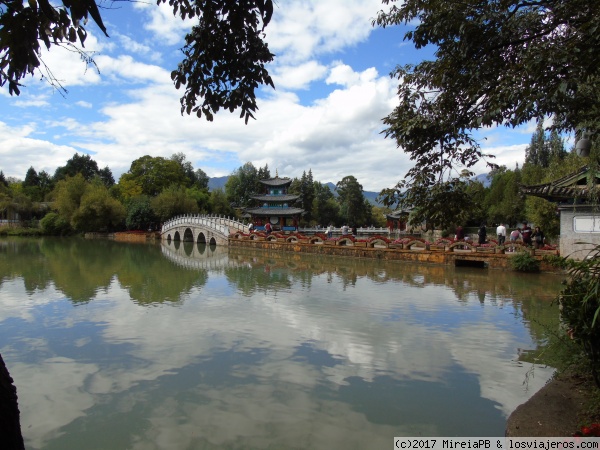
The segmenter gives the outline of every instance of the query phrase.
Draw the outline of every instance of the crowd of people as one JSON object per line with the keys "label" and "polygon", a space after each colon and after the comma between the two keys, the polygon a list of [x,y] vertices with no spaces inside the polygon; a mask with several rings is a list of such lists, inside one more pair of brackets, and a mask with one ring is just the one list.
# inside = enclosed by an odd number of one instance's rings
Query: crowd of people
{"label": "crowd of people", "polygon": [[[515,243],[520,239],[524,245],[532,246],[537,249],[543,248],[546,242],[545,236],[541,229],[537,225],[533,230],[527,222],[523,222],[522,227],[518,227],[512,230],[509,234],[510,243]],[[504,223],[500,223],[496,229],[497,240],[499,245],[505,245],[507,234],[507,229]],[[486,224],[482,223],[478,230],[478,244],[484,244],[488,241]],[[460,240],[468,240],[469,236],[466,236],[462,226],[458,226],[456,230],[455,239]]]}

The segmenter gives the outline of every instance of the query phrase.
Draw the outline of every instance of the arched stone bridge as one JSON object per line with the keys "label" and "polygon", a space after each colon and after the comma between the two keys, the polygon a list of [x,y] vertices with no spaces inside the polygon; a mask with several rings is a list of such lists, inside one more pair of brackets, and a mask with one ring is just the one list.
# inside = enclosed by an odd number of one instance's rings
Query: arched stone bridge
{"label": "arched stone bridge", "polygon": [[229,235],[238,231],[249,233],[248,226],[235,219],[223,216],[211,215],[181,215],[173,218],[163,224],[161,231],[161,239],[169,241],[178,241],[202,243],[217,245],[228,245],[229,241]]}

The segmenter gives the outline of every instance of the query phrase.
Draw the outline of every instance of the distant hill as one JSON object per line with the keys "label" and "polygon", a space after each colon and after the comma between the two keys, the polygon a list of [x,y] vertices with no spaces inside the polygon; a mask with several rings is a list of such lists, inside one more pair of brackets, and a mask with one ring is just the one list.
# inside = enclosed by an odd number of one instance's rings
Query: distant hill
{"label": "distant hill", "polygon": [[[223,189],[229,177],[227,175],[222,177],[217,177],[209,178],[208,187],[209,191],[217,189]],[[376,198],[380,192],[364,191],[363,190],[363,194],[368,201],[372,204],[378,206],[384,206],[380,203],[376,202]],[[328,186],[335,196],[337,196],[334,183],[329,182],[324,185]]]}
{"label": "distant hill", "polygon": [[224,189],[226,183],[229,177],[227,176],[222,176],[224,177],[219,177],[209,178],[208,187],[209,191],[211,191],[217,189]]}
{"label": "distant hill", "polygon": [[482,174],[475,176],[473,179],[474,181],[478,181],[482,183],[484,187],[488,187],[491,185],[491,181],[489,177],[489,174]]}

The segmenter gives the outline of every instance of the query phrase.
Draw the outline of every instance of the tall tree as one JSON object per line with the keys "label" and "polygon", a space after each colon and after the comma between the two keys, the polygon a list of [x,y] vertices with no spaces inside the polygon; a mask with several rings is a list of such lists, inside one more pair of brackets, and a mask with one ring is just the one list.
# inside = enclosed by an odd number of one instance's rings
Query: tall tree
{"label": "tall tree", "polygon": [[26,174],[25,179],[23,183],[23,186],[28,187],[39,187],[40,183],[40,179],[37,173],[33,167],[31,165]]}
{"label": "tall tree", "polygon": [[364,223],[366,214],[365,207],[365,200],[362,186],[355,177],[350,175],[345,177],[336,184],[336,190],[338,194],[338,201],[340,205],[340,212],[346,223],[350,225],[355,225]]}
{"label": "tall tree", "polygon": [[40,178],[35,169],[31,166],[28,170],[26,174],[25,179],[22,184],[23,188],[23,193],[28,196],[31,200],[35,202],[39,202],[43,200],[43,195],[40,186]]}
{"label": "tall tree", "polygon": [[409,154],[415,165],[406,175],[406,183],[399,183],[395,199],[400,199],[402,191],[449,182],[452,169],[472,166],[485,156],[472,132],[493,125],[514,127],[541,117],[554,116],[554,127],[559,130],[585,128],[594,136],[600,128],[600,61],[596,56],[600,50],[600,34],[595,31],[600,20],[600,3],[586,0],[528,2],[521,0],[451,2],[444,0],[405,0],[401,4],[391,0],[382,0],[392,8],[380,13],[374,23],[384,27],[399,24],[416,24],[404,36],[419,49],[431,44],[436,47],[435,58],[418,64],[397,67],[392,74],[401,82],[398,89],[399,105],[384,120],[386,136],[392,138]]}
{"label": "tall tree", "polygon": [[339,211],[340,209],[333,193],[329,187],[315,180],[314,185],[315,198],[314,198],[312,208],[312,215],[316,223],[322,224],[324,226],[331,224],[340,224]]}
{"label": "tall tree", "polygon": [[490,189],[485,201],[485,205],[488,212],[488,223],[493,224],[504,223],[508,225],[516,225],[520,222],[525,219],[525,199],[519,194],[519,186],[521,182],[521,172],[518,167],[514,170],[508,170],[505,166],[501,166],[491,174],[492,179]]}
{"label": "tall tree", "polygon": [[250,205],[252,195],[263,192],[258,190],[257,186],[261,186],[258,180],[258,172],[254,165],[249,161],[242,166],[234,171],[229,177],[225,186],[225,193],[229,202],[236,207],[244,207]]}
{"label": "tall tree", "polygon": [[525,150],[525,163],[536,165],[542,167],[548,167],[550,156],[550,149],[546,138],[546,134],[543,125],[543,121],[539,120],[537,126],[536,130],[532,137],[530,143]]}

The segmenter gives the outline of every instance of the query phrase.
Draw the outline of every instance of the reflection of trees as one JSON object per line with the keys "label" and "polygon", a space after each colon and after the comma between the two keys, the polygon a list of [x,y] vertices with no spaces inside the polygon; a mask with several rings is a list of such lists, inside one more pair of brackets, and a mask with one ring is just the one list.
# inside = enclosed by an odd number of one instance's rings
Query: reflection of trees
{"label": "reflection of trees", "polygon": [[168,301],[177,301],[184,295],[189,293],[192,288],[205,286],[209,274],[204,270],[197,271],[182,269],[161,255],[160,247],[152,245],[133,245],[123,244],[125,247],[124,252],[127,265],[120,268],[118,275],[120,285],[129,291],[131,297],[141,304],[158,303]]}
{"label": "reflection of trees", "polygon": [[[562,276],[551,274],[526,274],[510,271],[422,264],[403,262],[329,256],[317,256],[284,252],[273,252],[256,249],[238,248],[229,248],[229,258],[248,268],[244,270],[230,271],[227,276],[244,292],[250,293],[259,288],[273,288],[268,277],[260,272],[268,269],[271,273],[276,269],[285,270],[290,281],[281,287],[286,288],[292,282],[299,282],[305,285],[310,283],[313,276],[326,274],[331,281],[335,278],[345,287],[355,285],[360,278],[367,278],[377,283],[398,282],[412,287],[441,286],[451,290],[458,301],[465,303],[474,299],[480,302],[490,302],[501,307],[505,304],[509,304],[523,317],[533,336],[539,342],[544,342],[549,333],[555,331],[558,326],[558,309],[547,307],[559,292]],[[529,321],[527,316],[536,317],[536,321]]]}
{"label": "reflection of trees", "polygon": [[23,277],[25,288],[27,293],[31,293],[37,290],[42,290],[48,287],[52,281],[47,268],[40,256],[40,246],[42,241],[38,239],[32,240],[25,238],[21,238],[13,239],[9,238],[0,240],[0,283],[19,277]]}
{"label": "reflection of trees", "polygon": [[177,301],[194,287],[200,287],[205,284],[208,276],[207,272],[202,270],[194,271],[182,269],[161,255],[159,247],[155,245],[122,243],[109,240],[90,240],[71,238],[55,238],[33,239],[21,238],[17,241],[9,239],[0,241],[0,252],[4,257],[0,258],[0,281],[22,276],[28,292],[46,287],[52,283],[70,299],[74,302],[86,302],[95,297],[98,291],[107,290],[115,276],[122,286],[129,291],[130,297],[140,304],[145,304],[169,301]]}
{"label": "reflection of trees", "polygon": [[53,239],[44,239],[41,246],[41,250],[50,275],[57,289],[61,291],[74,302],[87,302],[94,297],[99,290],[106,290],[109,286],[122,261],[121,257],[116,257],[113,246],[114,242],[106,240],[97,240],[91,241],[75,238],[57,238]]}

